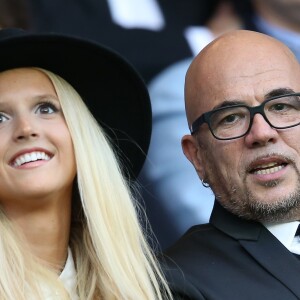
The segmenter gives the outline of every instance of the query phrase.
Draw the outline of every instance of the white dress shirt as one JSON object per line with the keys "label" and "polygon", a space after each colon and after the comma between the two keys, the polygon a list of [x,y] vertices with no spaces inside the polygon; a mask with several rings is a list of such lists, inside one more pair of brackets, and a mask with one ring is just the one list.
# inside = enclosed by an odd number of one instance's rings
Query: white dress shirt
{"label": "white dress shirt", "polygon": [[295,236],[295,234],[300,223],[299,221],[292,221],[294,222],[290,222],[281,224],[269,224],[267,223],[263,224],[290,252],[292,252],[300,255],[300,236]]}

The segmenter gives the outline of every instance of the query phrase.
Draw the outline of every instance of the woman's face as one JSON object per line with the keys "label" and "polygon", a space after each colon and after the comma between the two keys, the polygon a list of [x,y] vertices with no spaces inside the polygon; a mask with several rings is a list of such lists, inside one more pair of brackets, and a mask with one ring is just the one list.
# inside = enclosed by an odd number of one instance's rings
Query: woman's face
{"label": "woman's face", "polygon": [[47,203],[57,203],[66,198],[71,199],[72,186],[76,173],[75,161],[72,140],[61,109],[60,103],[52,83],[46,75],[38,70],[23,68],[0,72],[0,203],[6,208],[23,205],[30,207],[43,205]]}

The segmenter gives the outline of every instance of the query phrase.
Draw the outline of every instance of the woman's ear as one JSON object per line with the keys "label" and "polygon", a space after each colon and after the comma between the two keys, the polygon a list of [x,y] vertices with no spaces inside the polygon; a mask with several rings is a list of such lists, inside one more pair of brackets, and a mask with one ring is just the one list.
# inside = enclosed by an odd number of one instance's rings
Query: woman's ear
{"label": "woman's ear", "polygon": [[196,138],[191,135],[184,135],[181,141],[183,151],[188,160],[192,163],[200,178],[205,178],[205,174],[203,160],[203,152],[200,147]]}

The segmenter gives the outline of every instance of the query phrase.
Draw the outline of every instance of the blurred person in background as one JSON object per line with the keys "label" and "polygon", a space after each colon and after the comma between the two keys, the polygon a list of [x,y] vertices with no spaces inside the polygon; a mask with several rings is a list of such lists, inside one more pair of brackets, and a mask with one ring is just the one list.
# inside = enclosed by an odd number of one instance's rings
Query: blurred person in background
{"label": "blurred person in background", "polygon": [[269,35],[274,37],[282,42],[288,46],[293,52],[296,56],[299,62],[300,60],[300,0],[252,0],[252,20],[254,27],[257,31],[262,32]]}
{"label": "blurred person in background", "polygon": [[31,26],[31,6],[30,6],[28,1],[24,0],[0,0],[0,28],[10,28],[14,27],[18,28],[29,29]]}
{"label": "blurred person in background", "polygon": [[[148,84],[153,113],[153,130],[148,155],[140,176],[143,188],[143,195],[145,199],[147,212],[150,222],[162,248],[166,248],[178,239],[187,229],[193,225],[207,222],[213,206],[214,196],[210,189],[198,184],[198,180],[192,167],[183,155],[180,141],[182,137],[188,130],[185,113],[183,89],[185,73],[192,58],[187,58],[172,65],[159,74]],[[206,26],[192,26],[185,29],[186,38],[194,55],[208,43],[225,32],[241,27],[241,20],[232,2],[221,0],[211,13],[211,17],[207,19]]]}
{"label": "blurred person in background", "polygon": [[204,22],[215,0],[141,0],[71,0],[28,0],[31,6],[33,30],[37,32],[46,31],[73,34],[95,40],[105,44],[122,54],[139,72],[146,82],[172,63],[192,55],[189,45],[184,36],[184,29],[188,26]]}

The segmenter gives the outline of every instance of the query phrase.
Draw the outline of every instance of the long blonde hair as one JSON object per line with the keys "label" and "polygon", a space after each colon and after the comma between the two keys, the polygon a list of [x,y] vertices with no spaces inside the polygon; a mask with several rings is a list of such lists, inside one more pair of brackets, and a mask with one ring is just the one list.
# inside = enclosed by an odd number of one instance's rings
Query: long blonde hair
{"label": "long blonde hair", "polygon": [[146,300],[171,299],[171,295],[163,276],[152,253],[146,241],[139,223],[134,200],[131,195],[130,190],[123,176],[109,142],[100,126],[89,111],[79,95],[65,80],[50,72],[42,70],[51,80],[59,97],[66,122],[72,138],[76,160],[78,190],[80,197],[79,211],[73,210],[70,246],[75,258],[75,262],[78,278],[78,291],[80,299],[93,299],[97,298],[110,299]]}

